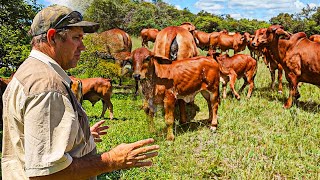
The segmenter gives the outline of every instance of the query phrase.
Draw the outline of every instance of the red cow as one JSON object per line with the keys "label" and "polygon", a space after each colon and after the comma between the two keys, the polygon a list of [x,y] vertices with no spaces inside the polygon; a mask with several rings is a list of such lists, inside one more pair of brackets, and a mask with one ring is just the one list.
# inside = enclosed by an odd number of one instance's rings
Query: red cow
{"label": "red cow", "polygon": [[227,33],[227,31],[223,30],[225,31],[215,32],[207,33],[202,31],[196,30],[194,32],[194,37],[197,45],[200,49],[204,50],[208,50],[210,45],[210,39],[212,38],[216,38],[222,33]]}
{"label": "red cow", "polygon": [[[255,36],[253,37],[258,37],[251,41],[250,46],[251,47],[258,49],[262,53],[264,57],[263,58],[264,62],[267,66],[270,72],[271,76],[271,88],[274,89],[275,85],[275,71],[278,70],[278,92],[281,93],[282,93],[282,79],[283,69],[280,63],[278,63],[276,59],[271,55],[269,48],[265,47],[261,44],[262,45],[257,46],[256,42],[259,36],[261,36],[266,32],[267,28],[262,28],[255,31]],[[279,40],[282,41],[284,40]]]}
{"label": "red cow", "polygon": [[150,28],[148,29],[143,29],[140,34],[140,35],[142,39],[142,46],[144,47],[148,47],[148,41],[154,42],[156,39],[157,35],[159,31],[158,29]]}
{"label": "red cow", "polygon": [[219,35],[216,42],[210,42],[210,46],[220,48],[222,52],[224,52],[230,49],[233,49],[235,54],[236,53],[237,53],[244,50],[247,44],[247,42],[248,40],[242,35],[238,32],[234,33],[236,34],[231,35],[227,34],[223,34]]}
{"label": "red cow", "polygon": [[191,33],[193,34],[193,31],[197,28],[190,22],[186,22],[182,23],[179,27],[181,27],[185,29]]}
{"label": "red cow", "polygon": [[320,35],[316,34],[312,35],[309,37],[310,40],[316,42],[320,43]]}
{"label": "red cow", "polygon": [[167,140],[174,140],[173,128],[174,120],[174,110],[175,102],[179,99],[189,102],[193,102],[195,95],[200,91],[207,102],[209,110],[209,117],[208,121],[212,123],[210,127],[214,132],[216,129],[218,124],[217,119],[217,113],[219,101],[219,65],[211,57],[198,57],[188,58],[177,61],[172,61],[165,57],[154,56],[153,53],[149,52],[149,56],[140,56],[145,59],[138,60],[134,66],[134,76],[139,78],[144,83],[140,83],[144,86],[145,94],[148,104],[146,113],[148,113],[152,128],[154,125],[153,118],[155,111],[155,105],[164,105],[165,113],[165,120],[167,127]]}
{"label": "red cow", "polygon": [[[103,107],[102,112],[100,117],[103,118],[106,110],[108,107],[109,111],[109,115],[110,119],[113,119],[113,106],[111,102],[112,88],[111,79],[99,78],[92,78],[82,79],[72,78],[73,82],[72,90],[74,94],[78,94],[79,91],[82,91],[82,98],[78,99],[82,104],[82,99],[85,100],[89,100],[92,104],[93,107],[97,101],[102,100]],[[78,90],[81,89],[78,85],[82,84],[82,90]],[[77,80],[81,80],[81,83],[77,83]]]}
{"label": "red cow", "polygon": [[[192,34],[187,30],[181,27],[175,26],[169,26],[160,31],[157,36],[156,40],[154,44],[153,51],[156,56],[162,56],[167,58],[173,61],[188,58],[190,58],[198,55],[199,53]],[[185,103],[184,101],[179,99],[178,101],[179,105],[180,115],[180,119],[181,123],[185,123],[187,120],[186,116]],[[184,25],[187,27],[188,23]]]}
{"label": "red cow", "polygon": [[240,93],[249,83],[249,90],[248,88],[247,98],[250,98],[254,87],[254,80],[257,70],[257,61],[250,56],[251,55],[241,54],[235,54],[234,56],[230,57],[226,54],[223,55],[219,53],[215,53],[215,54],[209,51],[208,55],[213,55],[213,58],[216,59],[219,64],[220,74],[220,79],[222,83],[223,91],[223,98],[226,98],[226,87],[228,82],[230,81],[230,87],[233,93],[238,100],[240,99],[240,96],[236,91],[234,86],[237,79],[243,78],[244,79],[244,83],[240,89]]}
{"label": "red cow", "polygon": [[[290,108],[293,102],[300,97],[298,90],[298,86],[299,82],[305,82],[320,86],[320,82],[318,80],[320,77],[320,44],[313,42],[309,40],[304,32],[300,32],[292,35],[285,31],[281,25],[271,25],[263,35],[255,38],[257,38],[255,42],[259,45],[261,43],[269,47],[270,51],[277,61],[281,64],[284,69],[287,79],[289,83],[290,91],[289,97],[285,103],[284,108]],[[281,41],[278,40],[282,36],[290,37],[290,39]]]}

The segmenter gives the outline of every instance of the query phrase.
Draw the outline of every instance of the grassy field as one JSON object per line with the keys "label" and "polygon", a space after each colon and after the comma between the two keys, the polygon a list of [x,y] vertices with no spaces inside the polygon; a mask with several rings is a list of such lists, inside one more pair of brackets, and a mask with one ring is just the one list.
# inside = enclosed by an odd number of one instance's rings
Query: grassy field
{"label": "grassy field", "polygon": [[[250,99],[245,98],[248,87],[242,92],[242,99],[238,102],[229,91],[227,98],[222,100],[218,110],[219,120],[217,133],[212,133],[204,122],[208,117],[208,111],[206,103],[199,93],[196,97],[195,103],[201,108],[194,119],[181,127],[177,121],[175,125],[175,142],[166,142],[166,136],[163,109],[159,107],[155,118],[156,130],[155,134],[150,132],[145,113],[140,108],[142,104],[142,98],[133,99],[133,89],[126,90],[115,88],[112,98],[115,120],[107,120],[106,124],[110,126],[108,134],[103,137],[103,141],[97,145],[99,152],[104,152],[121,143],[128,143],[151,137],[156,140],[156,144],[160,145],[159,156],[153,159],[154,164],[152,167],[123,170],[101,175],[97,179],[161,179],[165,180],[170,179],[299,179],[320,179],[320,97],[320,91],[318,87],[304,83],[300,88],[301,97],[297,105],[288,110],[281,108],[288,96],[288,84],[284,77],[284,86],[283,95],[269,88],[270,82],[270,72],[260,60],[255,82],[255,88]],[[88,100],[83,104],[92,124],[100,120],[99,116],[103,107],[100,101],[93,108]],[[141,47],[141,41],[134,37],[134,47]],[[236,89],[239,89],[244,80],[239,80],[236,85]],[[109,116],[108,111],[104,117]]]}

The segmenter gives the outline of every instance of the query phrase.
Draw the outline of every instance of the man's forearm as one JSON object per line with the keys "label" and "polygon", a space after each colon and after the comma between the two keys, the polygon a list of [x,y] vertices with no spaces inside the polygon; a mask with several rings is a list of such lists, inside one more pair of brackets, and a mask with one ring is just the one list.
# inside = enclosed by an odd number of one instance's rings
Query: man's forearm
{"label": "man's forearm", "polygon": [[94,176],[107,172],[110,172],[114,170],[111,163],[109,165],[108,153],[103,153],[105,154],[89,155],[79,158],[73,158],[73,160],[71,164],[66,168],[58,172],[46,176],[42,176],[30,178],[31,179],[39,179],[43,180],[50,179],[87,179]]}

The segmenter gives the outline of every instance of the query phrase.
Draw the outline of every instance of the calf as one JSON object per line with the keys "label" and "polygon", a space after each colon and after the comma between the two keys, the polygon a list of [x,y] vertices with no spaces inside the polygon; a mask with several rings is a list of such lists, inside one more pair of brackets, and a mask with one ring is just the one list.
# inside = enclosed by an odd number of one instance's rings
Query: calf
{"label": "calf", "polygon": [[[106,110],[108,107],[109,111],[109,115],[110,119],[113,119],[113,106],[111,102],[112,88],[111,79],[99,78],[88,78],[86,79],[81,79],[81,83],[73,83],[74,85],[72,89],[75,94],[79,94],[74,90],[79,91],[80,88],[75,85],[77,85],[82,84],[82,93],[83,95],[81,99],[80,97],[80,103],[82,103],[82,100],[89,100],[92,104],[93,107],[97,101],[101,100],[102,101],[103,107],[102,112],[100,117],[103,118]],[[75,81],[74,79],[73,82]]]}
{"label": "calf", "polygon": [[167,140],[174,140],[173,128],[174,120],[174,109],[175,103],[179,98],[187,102],[192,102],[196,94],[200,92],[206,100],[209,108],[209,117],[208,121],[211,122],[211,130],[215,131],[218,125],[217,118],[217,113],[219,101],[219,64],[209,57],[197,57],[182,59],[178,61],[171,61],[166,57],[155,56],[152,54],[138,63],[141,63],[135,67],[139,69],[134,69],[134,75],[140,79],[143,86],[143,90],[146,97],[146,102],[148,102],[147,111],[152,127],[154,126],[153,119],[155,111],[155,105],[159,104],[164,105],[165,113],[165,120],[167,127]]}
{"label": "calf", "polygon": [[247,98],[250,98],[254,87],[254,80],[257,70],[257,61],[250,56],[251,55],[241,54],[235,54],[234,56],[230,57],[226,54],[223,55],[219,53],[217,53],[212,56],[217,60],[218,64],[219,62],[220,75],[220,79],[222,83],[223,91],[223,98],[226,98],[226,87],[228,82],[230,81],[230,89],[231,87],[233,93],[238,100],[240,99],[240,96],[236,91],[234,86],[237,79],[243,78],[244,79],[244,83],[240,89],[240,93],[249,83],[249,90],[248,88]]}

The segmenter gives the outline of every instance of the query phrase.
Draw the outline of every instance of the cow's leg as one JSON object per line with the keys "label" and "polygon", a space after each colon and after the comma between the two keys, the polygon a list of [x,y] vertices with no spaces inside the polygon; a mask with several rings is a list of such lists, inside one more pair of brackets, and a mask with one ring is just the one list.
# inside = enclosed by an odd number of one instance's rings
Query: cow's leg
{"label": "cow's leg", "polygon": [[106,101],[106,103],[105,103],[107,107],[109,110],[109,115],[111,121],[113,118],[113,104],[111,102],[111,98],[109,97]]}
{"label": "cow's leg", "polygon": [[223,97],[225,100],[227,93],[226,92],[227,84],[229,80],[229,77],[220,77],[220,81],[222,82],[223,93]]}
{"label": "cow's leg", "polygon": [[208,122],[211,123],[210,128],[213,132],[215,132],[217,128],[218,124],[218,118],[217,114],[220,97],[219,99],[219,89],[211,92],[205,91],[201,91],[202,94],[205,99],[206,99],[209,111],[209,117]]}
{"label": "cow's leg", "polygon": [[175,99],[174,95],[170,93],[166,93],[165,95],[164,102],[165,118],[165,122],[167,127],[167,140],[171,140],[170,141],[174,140],[173,128],[174,120],[174,107],[176,99]]}
{"label": "cow's leg", "polygon": [[297,90],[297,86],[299,82],[298,83],[297,78],[295,74],[294,73],[290,73],[286,76],[288,77],[287,79],[289,83],[289,90],[290,88],[289,96],[284,106],[284,108],[286,108],[287,109],[292,107],[293,102],[297,97],[298,92]]}
{"label": "cow's leg", "polygon": [[278,65],[278,92],[281,93],[282,93],[283,88],[282,81],[283,73],[283,69],[281,65],[279,63]]}
{"label": "cow's leg", "polygon": [[248,84],[248,75],[244,77],[243,78],[244,82],[240,89],[239,88],[239,93],[241,93]]}
{"label": "cow's leg", "polygon": [[180,114],[180,124],[183,124],[187,122],[186,111],[186,104],[184,100],[180,99],[178,99],[179,108]]}
{"label": "cow's leg", "polygon": [[136,99],[138,95],[139,87],[139,81],[137,80],[135,80],[135,93],[134,98]]}
{"label": "cow's leg", "polygon": [[254,73],[256,72],[254,72],[252,73],[247,76],[247,80],[249,84],[249,90],[248,88],[247,98],[250,98],[254,87],[254,82],[255,74]]}
{"label": "cow's leg", "polygon": [[230,88],[232,89],[234,96],[235,94],[236,99],[240,100],[238,99],[240,99],[240,95],[236,92],[235,88],[235,84],[237,77],[237,73],[236,75],[235,71],[231,71],[230,76],[229,74],[230,82]]}
{"label": "cow's leg", "polygon": [[106,101],[104,100],[102,100],[103,107],[102,112],[100,117],[103,118],[104,118],[104,114],[105,114],[107,108]]}
{"label": "cow's leg", "polygon": [[153,105],[153,100],[151,99],[143,101],[147,103],[147,105],[144,105],[144,111],[145,111],[147,115],[147,119],[149,123],[150,130],[151,132],[155,132],[155,127],[154,120],[153,120],[156,110],[156,108],[154,104]]}

